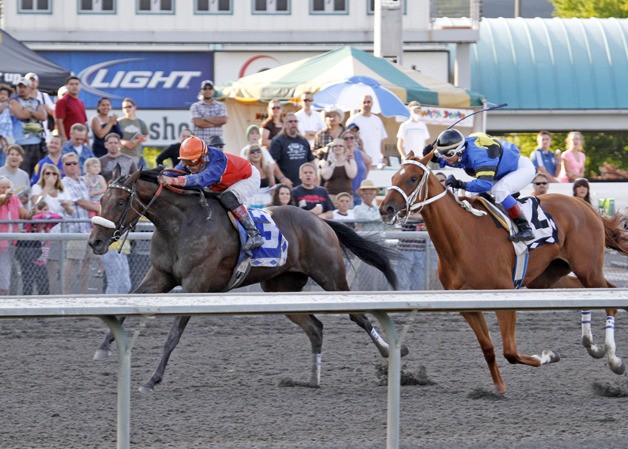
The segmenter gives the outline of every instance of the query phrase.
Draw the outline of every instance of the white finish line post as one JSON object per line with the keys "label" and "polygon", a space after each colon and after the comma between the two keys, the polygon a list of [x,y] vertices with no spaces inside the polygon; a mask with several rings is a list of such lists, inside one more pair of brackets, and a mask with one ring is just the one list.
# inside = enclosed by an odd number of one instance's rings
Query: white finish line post
{"label": "white finish line post", "polygon": [[321,314],[370,313],[377,317],[384,328],[389,340],[388,384],[387,449],[398,449],[400,441],[400,348],[407,326],[399,337],[389,314],[401,312],[421,313],[508,310],[581,310],[615,308],[628,310],[628,288],[612,289],[600,289],[500,290],[470,291],[343,292],[273,293],[174,294],[55,296],[0,296],[0,318],[30,318],[97,317],[105,321],[114,334],[119,350],[118,387],[117,449],[130,449],[130,402],[131,350],[140,330],[134,333],[131,341],[116,317],[139,317],[143,319],[139,328],[143,327],[146,317],[193,315],[251,315],[304,313]]}

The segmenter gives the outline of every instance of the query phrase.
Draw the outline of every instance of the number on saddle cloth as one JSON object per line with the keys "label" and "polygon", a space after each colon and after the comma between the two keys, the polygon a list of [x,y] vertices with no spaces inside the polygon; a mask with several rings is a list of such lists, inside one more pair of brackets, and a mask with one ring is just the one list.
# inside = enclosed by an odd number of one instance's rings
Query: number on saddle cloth
{"label": "number on saddle cloth", "polygon": [[[252,253],[251,264],[252,267],[272,267],[281,266],[286,263],[288,254],[288,242],[283,235],[274,221],[270,212],[264,209],[248,209],[249,214],[252,218],[255,225],[265,241],[262,247],[249,251]],[[236,220],[242,245],[246,242],[247,236],[245,228]],[[238,263],[249,256],[241,251],[239,258]]]}
{"label": "number on saddle cloth", "polygon": [[[517,199],[523,214],[528,219],[535,237],[534,240],[524,243],[530,251],[546,244],[554,244],[558,242],[558,235],[556,225],[552,217],[541,208],[539,200],[535,197],[526,197]],[[490,212],[490,216],[497,225],[501,226],[508,232],[510,232],[510,219],[504,211],[492,201],[488,201],[483,195],[476,198],[483,203],[486,209]]]}

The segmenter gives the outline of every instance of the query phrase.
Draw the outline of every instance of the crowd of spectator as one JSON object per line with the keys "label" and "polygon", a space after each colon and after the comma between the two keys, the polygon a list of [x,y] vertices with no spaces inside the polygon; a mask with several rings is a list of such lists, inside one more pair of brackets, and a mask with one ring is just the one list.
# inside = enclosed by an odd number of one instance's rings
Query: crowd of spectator
{"label": "crowd of spectator", "polygon": [[[49,220],[47,226],[0,224],[2,231],[90,233],[89,218],[98,213],[100,199],[118,166],[122,174],[130,174],[145,165],[144,148],[149,140],[148,126],[138,115],[138,106],[131,97],[121,101],[122,116],[115,115],[112,100],[104,96],[98,100],[95,116],[88,121],[85,106],[80,99],[81,85],[76,75],[69,77],[54,101],[47,93],[39,91],[37,74],[29,73],[13,86],[0,85],[0,220],[33,218]],[[388,136],[382,120],[372,112],[373,98],[367,95],[362,98],[360,110],[345,120],[345,112],[332,107],[318,112],[313,107],[313,92],[303,92],[298,112],[284,112],[284,106],[278,98],[268,102],[266,118],[246,129],[246,145],[239,152],[260,173],[260,187],[247,206],[254,207],[293,205],[323,218],[343,221],[360,231],[380,231],[384,229],[378,209],[377,196],[386,193],[368,177],[370,169],[385,164],[384,143]],[[89,269],[105,273],[106,293],[126,293],[136,284],[128,264],[134,260],[130,246],[116,243],[98,262],[83,240],[44,240],[33,243],[20,243],[14,257],[21,266],[24,292],[57,293],[86,292]],[[537,172],[533,181],[533,195],[546,194],[552,182],[572,182],[574,195],[591,202],[588,182],[584,178],[584,139],[581,133],[572,132],[567,136],[564,152],[552,149],[552,135],[547,131],[539,131],[537,138],[538,148],[529,156]],[[198,100],[190,108],[190,128],[181,129],[179,139],[156,157],[157,165],[177,166],[182,141],[196,135],[209,146],[230,152],[234,150],[223,139],[223,128],[228,122],[228,113],[223,103],[215,99],[214,82],[205,79],[200,85]],[[409,103],[410,117],[398,127],[396,147],[402,162],[411,150],[417,155],[431,140],[430,134],[421,116],[421,105],[414,101]],[[399,270],[402,287],[410,289],[426,288],[418,273],[425,270],[425,240],[401,239],[398,247],[408,260]],[[0,294],[8,292],[12,276],[15,242],[0,240]],[[421,214],[413,214],[403,227],[403,231],[425,230]],[[45,271],[47,279],[34,282],[32,276],[41,277]],[[445,174],[437,173],[440,182],[445,183]]]}

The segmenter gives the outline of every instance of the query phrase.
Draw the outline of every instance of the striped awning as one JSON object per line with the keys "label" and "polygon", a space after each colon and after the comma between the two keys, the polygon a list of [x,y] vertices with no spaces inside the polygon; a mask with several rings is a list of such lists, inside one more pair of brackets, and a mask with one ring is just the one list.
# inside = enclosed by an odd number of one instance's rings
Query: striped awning
{"label": "striped awning", "polygon": [[403,102],[418,101],[424,105],[447,107],[463,107],[482,106],[483,96],[476,93],[430,77],[414,70],[404,68],[385,59],[352,47],[346,46],[320,55],[304,59],[265,71],[244,77],[226,86],[218,86],[222,96],[244,102],[268,101],[275,98],[286,100],[297,100],[302,93],[308,91],[315,93],[329,85],[337,83],[355,75],[371,77],[397,95]]}

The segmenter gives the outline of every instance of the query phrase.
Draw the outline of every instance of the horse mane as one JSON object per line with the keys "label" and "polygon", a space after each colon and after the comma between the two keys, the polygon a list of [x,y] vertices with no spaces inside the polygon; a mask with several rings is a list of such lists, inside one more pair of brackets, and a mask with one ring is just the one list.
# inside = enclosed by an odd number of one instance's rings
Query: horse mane
{"label": "horse mane", "polygon": [[[163,165],[155,168],[146,170],[140,170],[139,179],[154,184],[158,184],[158,178],[164,170]],[[177,193],[187,195],[194,195],[198,196],[202,192],[206,198],[217,198],[220,193],[211,191],[197,187],[189,188],[181,188],[182,192],[175,192]],[[128,175],[122,175],[115,181],[119,183],[124,183],[129,180],[130,176]]]}

